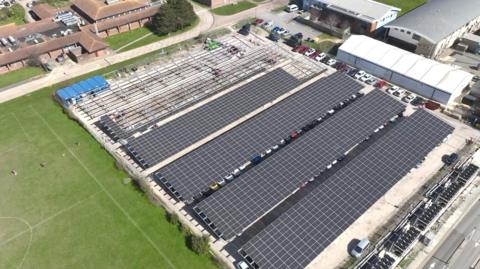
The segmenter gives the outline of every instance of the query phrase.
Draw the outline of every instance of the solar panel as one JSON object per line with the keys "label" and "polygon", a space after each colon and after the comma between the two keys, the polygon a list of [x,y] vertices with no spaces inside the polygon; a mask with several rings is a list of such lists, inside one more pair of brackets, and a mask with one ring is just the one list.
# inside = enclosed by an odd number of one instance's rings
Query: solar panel
{"label": "solar panel", "polygon": [[391,118],[404,110],[404,106],[399,102],[379,91],[374,91],[341,110],[290,145],[279,151],[258,165],[247,171],[237,179],[220,190],[199,203],[196,207],[212,221],[223,238],[229,239],[238,234],[245,228],[289,195],[303,183],[307,181],[331,163],[357,144],[373,133],[375,129],[382,125]]}
{"label": "solar panel", "polygon": [[135,152],[133,157],[137,159],[140,158],[144,160],[147,166],[152,166],[168,157],[172,155],[247,114],[286,93],[302,83],[304,81],[297,79],[282,69],[277,69],[232,91],[178,118],[148,132],[137,138],[133,138],[129,139],[129,150]]}
{"label": "solar panel", "polygon": [[304,268],[358,218],[416,165],[423,161],[424,157],[448,135],[454,129],[426,111],[420,110],[408,118],[400,122],[338,171],[319,185],[312,191],[244,245],[242,249],[261,268]]}
{"label": "solar panel", "polygon": [[199,193],[212,183],[226,176],[253,156],[259,154],[275,144],[292,131],[317,118],[335,105],[364,88],[354,80],[339,72],[319,80],[263,112],[177,160],[156,172],[161,177],[169,183],[183,198],[188,199]]}

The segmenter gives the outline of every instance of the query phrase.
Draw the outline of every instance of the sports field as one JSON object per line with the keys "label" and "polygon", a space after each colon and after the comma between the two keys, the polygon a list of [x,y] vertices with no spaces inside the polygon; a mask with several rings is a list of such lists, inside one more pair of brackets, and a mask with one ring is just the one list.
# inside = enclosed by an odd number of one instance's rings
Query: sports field
{"label": "sports field", "polygon": [[113,158],[84,130],[74,121],[68,118],[50,96],[54,89],[45,89],[0,105],[0,268],[151,268],[216,268],[209,257],[196,255],[185,246],[185,239],[178,229],[166,221],[163,210],[154,206],[132,184],[124,185],[122,180],[127,175],[116,169]]}

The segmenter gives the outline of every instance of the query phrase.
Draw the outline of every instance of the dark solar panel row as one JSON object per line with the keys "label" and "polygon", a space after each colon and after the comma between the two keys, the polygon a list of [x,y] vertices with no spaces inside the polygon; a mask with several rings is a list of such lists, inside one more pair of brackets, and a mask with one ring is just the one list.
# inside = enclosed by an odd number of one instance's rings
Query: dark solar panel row
{"label": "dark solar panel row", "polygon": [[445,139],[454,129],[426,111],[420,110],[408,118],[400,122],[346,165],[338,171],[278,218],[244,245],[242,249],[260,268],[285,268],[292,269],[305,267],[357,219],[413,168],[423,161],[426,155]]}
{"label": "dark solar panel row", "polygon": [[376,128],[381,126],[390,119],[404,110],[404,105],[385,94],[379,91],[374,91],[336,113],[331,117],[290,145],[281,150],[263,162],[249,170],[224,188],[198,203],[197,207],[217,228],[217,234],[222,234],[222,238],[229,239],[240,233],[248,226],[297,189],[300,185],[319,173],[335,160],[341,157],[346,152],[372,134]]}
{"label": "dark solar panel row", "polygon": [[171,186],[185,199],[189,199],[198,194],[215,181],[222,179],[254,156],[259,154],[280,141],[294,130],[319,117],[340,102],[348,98],[363,88],[359,83],[341,73],[336,73],[315,82],[300,91],[243,123],[206,144],[173,162],[155,173]]}
{"label": "dark solar panel row", "polygon": [[144,162],[139,164],[144,168],[154,165],[227,125],[260,107],[272,101],[291,90],[302,83],[304,81],[297,79],[282,69],[277,69],[232,91],[178,118],[148,132],[137,138],[130,138],[127,149],[137,162]]}

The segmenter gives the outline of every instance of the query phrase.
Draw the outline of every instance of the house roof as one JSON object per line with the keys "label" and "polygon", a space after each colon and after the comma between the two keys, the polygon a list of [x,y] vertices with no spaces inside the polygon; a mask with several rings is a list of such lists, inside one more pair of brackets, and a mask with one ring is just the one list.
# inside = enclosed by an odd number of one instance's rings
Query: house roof
{"label": "house roof", "polygon": [[458,66],[444,64],[401,49],[363,35],[352,35],[344,44],[340,46],[339,50],[355,56],[382,67],[386,69],[391,70],[404,76],[421,82],[439,90],[452,94],[463,90],[470,82],[473,77],[473,75],[460,69]]}
{"label": "house roof", "polygon": [[[0,54],[0,66],[28,59],[32,56],[39,55],[52,51],[76,44],[77,44],[84,48],[88,53],[92,53],[104,49],[108,48],[108,45],[101,39],[89,31],[79,31],[66,36],[62,36],[55,38],[47,39],[42,43],[29,45],[25,43],[22,43],[19,48],[13,51]],[[43,32],[38,30],[40,26],[44,27],[45,25],[51,27],[50,20],[46,20],[19,26],[9,25],[0,27],[0,36],[8,31],[12,31],[8,34],[18,38],[25,37],[33,33]]]}
{"label": "house roof", "polygon": [[385,16],[388,12],[392,10],[396,11],[400,11],[401,9],[371,0],[318,0],[318,1],[327,5],[329,9],[335,10],[339,12],[371,22],[372,21],[378,20]]}
{"label": "house roof", "polygon": [[385,27],[389,28],[393,27],[406,29],[416,33],[433,43],[437,43],[480,15],[480,5],[479,0],[430,0],[425,4],[415,9],[387,24]]}
{"label": "house roof", "polygon": [[[98,31],[102,31],[110,29],[116,27],[124,25],[154,16],[158,11],[159,7],[151,7],[147,8],[141,12],[134,12],[107,20],[96,23]],[[90,29],[91,27],[92,32],[95,32],[95,27],[91,25]]]}
{"label": "house roof", "polygon": [[105,1],[99,0],[73,0],[73,4],[76,8],[81,10],[82,12],[93,20],[98,20],[116,15],[140,8],[148,6],[147,0],[120,0],[117,2],[109,4],[106,4]]}
{"label": "house roof", "polygon": [[34,4],[31,9],[31,11],[35,14],[42,20],[42,19],[51,18],[55,16],[56,12],[69,10],[70,8],[71,7],[55,8],[45,3],[37,3],[39,4]]}

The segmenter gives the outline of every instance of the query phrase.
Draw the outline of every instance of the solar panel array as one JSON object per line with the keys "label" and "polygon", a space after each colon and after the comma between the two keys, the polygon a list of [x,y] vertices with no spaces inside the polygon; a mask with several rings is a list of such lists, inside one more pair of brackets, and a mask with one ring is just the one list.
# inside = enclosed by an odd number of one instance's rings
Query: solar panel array
{"label": "solar panel array", "polygon": [[283,214],[243,246],[243,250],[251,257],[260,268],[292,269],[305,267],[359,217],[415,166],[449,134],[453,131],[452,127],[425,111],[416,111],[411,117],[400,122],[356,157]]}
{"label": "solar panel array", "polygon": [[129,149],[135,159],[143,159],[148,166],[152,166],[170,156],[247,114],[286,93],[302,83],[303,81],[297,79],[282,69],[277,69],[232,91],[178,118],[148,132],[138,137],[129,139]]}
{"label": "solar panel array", "polygon": [[317,118],[335,105],[349,97],[364,87],[352,79],[339,72],[319,80],[263,112],[177,160],[156,172],[169,182],[183,198],[188,199],[199,193],[213,182],[223,178],[255,155],[259,155],[263,151],[277,143],[292,131],[299,128],[304,124]]}
{"label": "solar panel array", "polygon": [[293,192],[302,183],[307,181],[354,146],[372,134],[374,130],[405,109],[404,105],[385,94],[379,91],[373,91],[335,114],[288,146],[273,155],[258,165],[247,171],[237,179],[209,197],[198,203],[197,208],[207,216],[217,228],[223,238],[229,239],[238,234],[245,228]]}

